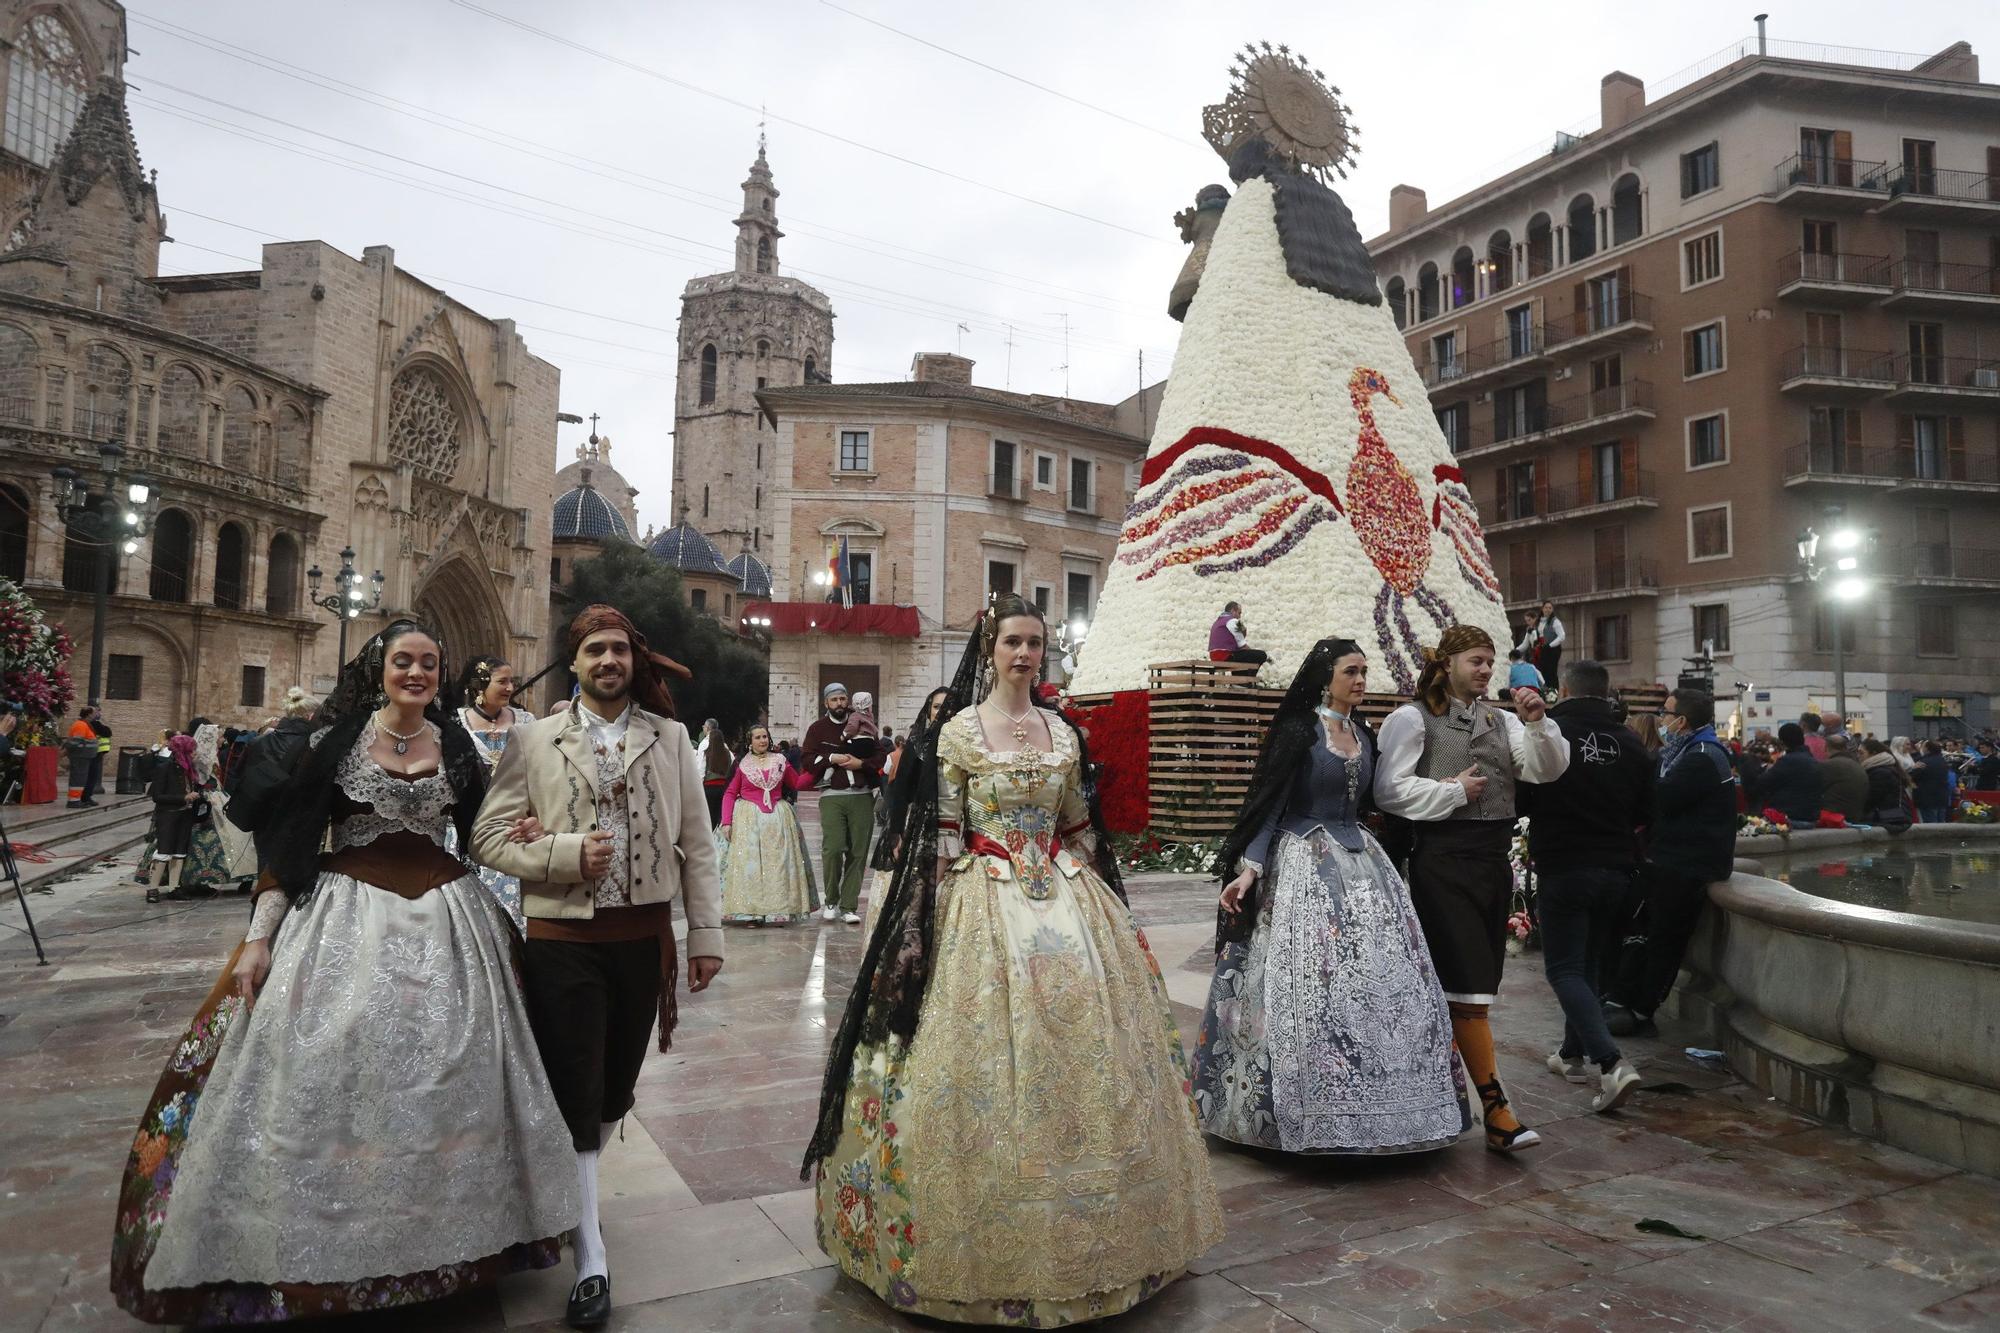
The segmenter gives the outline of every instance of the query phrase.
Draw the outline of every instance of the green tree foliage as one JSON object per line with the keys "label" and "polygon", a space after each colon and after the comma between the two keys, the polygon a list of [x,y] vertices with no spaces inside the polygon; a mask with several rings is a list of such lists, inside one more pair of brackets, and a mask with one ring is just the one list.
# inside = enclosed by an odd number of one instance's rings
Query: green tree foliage
{"label": "green tree foliage", "polygon": [[[553,654],[565,651],[568,620],[586,606],[601,603],[616,607],[633,621],[653,649],[689,667],[693,679],[666,678],[681,722],[697,732],[706,718],[716,718],[727,736],[738,737],[763,715],[768,699],[769,661],[750,641],[738,637],[689,604],[678,572],[656,560],[635,544],[611,543],[600,556],[575,563],[559,598],[562,613],[552,632]],[[547,676],[539,690],[542,700],[563,696],[571,681],[565,664]]]}

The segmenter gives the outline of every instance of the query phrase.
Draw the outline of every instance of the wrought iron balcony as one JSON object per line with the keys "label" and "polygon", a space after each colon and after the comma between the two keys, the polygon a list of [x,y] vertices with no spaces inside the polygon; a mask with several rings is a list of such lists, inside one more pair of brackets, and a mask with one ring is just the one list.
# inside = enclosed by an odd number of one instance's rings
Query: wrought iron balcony
{"label": "wrought iron balcony", "polygon": [[1804,393],[1823,398],[1865,398],[1886,392],[1894,386],[1893,356],[1888,352],[1832,346],[1805,344],[1790,349],[1780,358],[1779,387],[1783,393]]}
{"label": "wrought iron balcony", "polygon": [[1884,269],[1889,262],[1889,256],[1845,253],[1819,253],[1800,250],[1785,256],[1778,263],[1778,295],[1802,297],[1818,302],[1833,301],[1856,303],[1879,299],[1889,289]]}

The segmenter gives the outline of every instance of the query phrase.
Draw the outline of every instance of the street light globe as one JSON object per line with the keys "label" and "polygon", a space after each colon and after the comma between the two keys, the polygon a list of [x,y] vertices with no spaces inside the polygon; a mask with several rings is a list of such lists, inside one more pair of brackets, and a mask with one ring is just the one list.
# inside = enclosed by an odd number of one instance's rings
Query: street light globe
{"label": "street light globe", "polygon": [[1860,533],[1852,528],[1841,528],[1832,533],[1829,539],[1832,546],[1837,550],[1850,550],[1856,547],[1861,540]]}
{"label": "street light globe", "polygon": [[140,516],[134,511],[128,510],[123,513],[123,520],[126,526],[131,527],[135,527],[138,525]]}
{"label": "street light globe", "polygon": [[360,608],[357,606],[351,606],[347,612],[348,619],[357,619],[360,613]]}
{"label": "street light globe", "polygon": [[1858,569],[1859,563],[1858,558],[1853,556],[1842,556],[1836,562],[1836,570],[1843,572],[1849,572]]}
{"label": "street light globe", "polygon": [[134,505],[144,505],[150,497],[150,487],[144,482],[131,482],[128,487],[128,500]]}
{"label": "street light globe", "polygon": [[125,554],[130,555],[136,554],[139,548],[139,542],[135,539],[128,539],[123,545],[123,550]]}
{"label": "street light globe", "polygon": [[1832,588],[1833,596],[1839,599],[1851,601],[1859,598],[1866,592],[1867,582],[1859,577],[1848,577],[1837,581]]}

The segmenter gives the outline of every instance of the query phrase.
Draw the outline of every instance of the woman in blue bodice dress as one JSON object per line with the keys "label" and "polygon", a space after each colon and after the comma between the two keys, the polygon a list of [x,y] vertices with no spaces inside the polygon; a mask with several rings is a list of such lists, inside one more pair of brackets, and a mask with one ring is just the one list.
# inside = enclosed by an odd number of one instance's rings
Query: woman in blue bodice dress
{"label": "woman in blue bodice dress", "polygon": [[1450,1015],[1405,883],[1360,819],[1369,810],[1375,746],[1367,726],[1351,715],[1366,692],[1366,658],[1351,639],[1326,639],[1316,644],[1301,667],[1269,733],[1244,806],[1215,866],[1222,889],[1214,973],[1194,1057],[1193,1091],[1204,1130],[1217,1137],[1253,1146],[1313,1154],[1377,1154],[1422,1151],[1448,1145],[1471,1123],[1453,1046]]}

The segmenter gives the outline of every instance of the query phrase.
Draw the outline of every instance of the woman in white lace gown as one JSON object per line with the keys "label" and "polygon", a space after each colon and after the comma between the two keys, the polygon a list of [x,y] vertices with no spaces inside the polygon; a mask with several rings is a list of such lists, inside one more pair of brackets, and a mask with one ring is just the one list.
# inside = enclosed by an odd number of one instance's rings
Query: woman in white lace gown
{"label": "woman in white lace gown", "polygon": [[1228,881],[1222,894],[1213,978],[1194,1055],[1193,1090],[1203,1127],[1211,1135],[1252,1146],[1315,1154],[1381,1154],[1422,1151],[1450,1145],[1470,1123],[1469,1107],[1453,1045],[1450,1014],[1406,885],[1360,818],[1369,805],[1375,746],[1366,726],[1350,715],[1366,694],[1366,659],[1352,640],[1329,638],[1310,651],[1271,727],[1246,801],[1216,867]]}
{"label": "woman in white lace gown", "polygon": [[287,791],[287,816],[243,946],[177,1047],[141,1121],[119,1199],[110,1283],[120,1306],[150,1323],[266,1323],[430,1300],[529,1266],[551,1265],[580,1208],[569,1137],[538,1059],[512,966],[512,935],[500,904],[446,848],[448,824],[469,824],[484,791],[483,768],[461,726],[435,706],[442,652],[429,631],[404,620],[375,637],[348,668]]}
{"label": "woman in white lace gown", "polygon": [[[458,685],[458,697],[465,701],[456,714],[473,741],[488,775],[498,763],[516,726],[535,719],[534,713],[511,702],[515,692],[516,675],[512,665],[494,655],[484,654],[474,657],[463,670]],[[526,929],[518,878],[481,865],[476,869],[481,881],[506,910],[518,930]]]}

